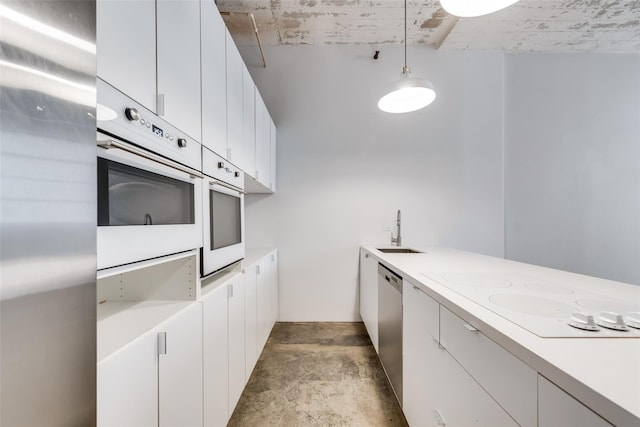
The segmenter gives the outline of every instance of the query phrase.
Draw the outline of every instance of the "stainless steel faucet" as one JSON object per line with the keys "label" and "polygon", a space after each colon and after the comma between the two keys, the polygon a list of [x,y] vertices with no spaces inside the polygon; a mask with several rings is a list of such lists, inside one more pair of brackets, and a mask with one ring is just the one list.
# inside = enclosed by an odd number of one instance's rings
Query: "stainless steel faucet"
{"label": "stainless steel faucet", "polygon": [[391,232],[391,242],[392,246],[394,243],[397,247],[401,246],[401,212],[399,209],[397,212],[397,235],[394,239],[393,234],[393,232]]}

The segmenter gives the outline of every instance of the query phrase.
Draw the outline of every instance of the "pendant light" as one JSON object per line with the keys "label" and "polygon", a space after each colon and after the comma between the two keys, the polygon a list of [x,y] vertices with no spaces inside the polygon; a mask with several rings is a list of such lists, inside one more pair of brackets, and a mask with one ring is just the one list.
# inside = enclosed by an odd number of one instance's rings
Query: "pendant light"
{"label": "pendant light", "polygon": [[519,0],[440,0],[441,7],[451,14],[460,17],[475,17],[489,14],[505,8],[517,2]]}
{"label": "pendant light", "polygon": [[383,111],[391,113],[404,113],[418,110],[425,107],[433,102],[436,98],[436,94],[432,84],[426,80],[409,76],[411,72],[407,64],[407,0],[404,0],[404,59],[405,59],[400,81],[394,83],[389,92],[378,101],[378,108]]}

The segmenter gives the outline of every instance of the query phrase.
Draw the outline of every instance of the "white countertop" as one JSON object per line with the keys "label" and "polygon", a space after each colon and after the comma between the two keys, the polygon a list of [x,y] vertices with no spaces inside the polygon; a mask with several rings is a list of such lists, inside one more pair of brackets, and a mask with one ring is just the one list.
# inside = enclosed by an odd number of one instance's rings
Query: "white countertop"
{"label": "white countertop", "polygon": [[411,254],[382,253],[375,248],[386,246],[362,245],[364,249],[380,262],[421,288],[440,303],[476,327],[487,336],[610,422],[618,426],[640,426],[640,340],[636,331],[632,331],[633,338],[585,338],[579,337],[543,338],[509,320],[504,316],[487,309],[480,303],[431,279],[447,272],[475,274],[508,275],[518,274],[541,278],[557,283],[569,283],[572,288],[591,293],[601,294],[640,305],[640,286],[633,285],[476,254],[441,247],[427,248],[414,248],[425,253]]}

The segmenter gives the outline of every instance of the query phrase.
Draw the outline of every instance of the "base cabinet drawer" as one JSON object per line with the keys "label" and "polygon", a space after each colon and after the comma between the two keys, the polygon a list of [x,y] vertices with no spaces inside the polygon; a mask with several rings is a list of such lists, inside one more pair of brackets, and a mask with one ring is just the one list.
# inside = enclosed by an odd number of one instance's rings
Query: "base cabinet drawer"
{"label": "base cabinet drawer", "polygon": [[537,372],[490,339],[474,327],[444,307],[440,305],[440,343],[477,382],[523,427],[537,427]]}
{"label": "base cabinet drawer", "polygon": [[407,337],[413,342],[405,354],[404,365],[404,400],[403,409],[409,425],[414,427],[469,426],[502,427],[519,425],[500,406],[454,359],[433,337],[423,332],[420,336]]}
{"label": "base cabinet drawer", "polygon": [[554,427],[558,426],[567,427],[612,427],[612,425],[570,395],[542,376],[538,374],[538,397],[539,427]]}

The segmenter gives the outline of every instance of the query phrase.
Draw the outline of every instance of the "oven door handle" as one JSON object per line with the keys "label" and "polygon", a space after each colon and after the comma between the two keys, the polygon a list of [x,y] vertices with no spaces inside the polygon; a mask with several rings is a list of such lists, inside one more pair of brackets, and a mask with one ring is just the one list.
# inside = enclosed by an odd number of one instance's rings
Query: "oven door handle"
{"label": "oven door handle", "polygon": [[245,191],[241,189],[230,184],[228,184],[222,181],[212,180],[210,181],[209,182],[209,186],[212,190],[215,187],[221,187],[228,190],[231,190],[232,193],[243,194],[245,194]]}
{"label": "oven door handle", "polygon": [[192,169],[173,161],[160,156],[118,141],[110,139],[105,140],[98,140],[96,145],[105,149],[117,148],[145,158],[188,174],[192,177],[197,178],[202,178],[205,176]]}

